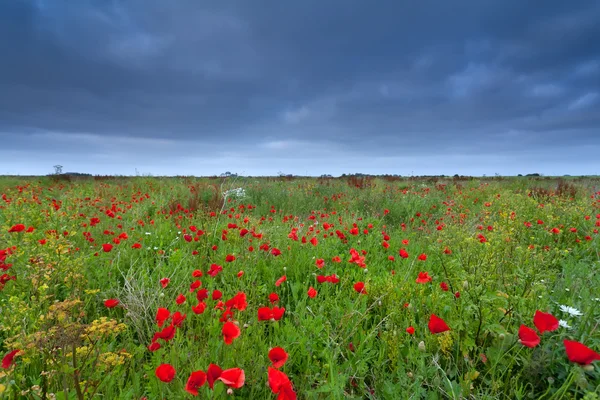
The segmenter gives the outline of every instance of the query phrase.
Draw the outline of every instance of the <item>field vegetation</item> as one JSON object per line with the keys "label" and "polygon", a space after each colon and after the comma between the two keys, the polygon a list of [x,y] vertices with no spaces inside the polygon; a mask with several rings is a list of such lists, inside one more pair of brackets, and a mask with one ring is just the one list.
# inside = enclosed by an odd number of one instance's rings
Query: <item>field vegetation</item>
{"label": "field vegetation", "polygon": [[129,178],[94,177],[0,178],[0,397],[10,399],[152,399],[216,398],[265,399],[600,399],[600,179],[585,178],[413,178],[352,176],[341,178]]}

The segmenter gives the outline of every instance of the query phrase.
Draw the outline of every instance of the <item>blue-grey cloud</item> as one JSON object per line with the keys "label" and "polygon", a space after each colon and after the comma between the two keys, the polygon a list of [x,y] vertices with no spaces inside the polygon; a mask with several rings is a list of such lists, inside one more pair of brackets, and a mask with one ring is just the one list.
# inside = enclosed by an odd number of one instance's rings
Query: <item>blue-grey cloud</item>
{"label": "blue-grey cloud", "polygon": [[369,172],[373,173],[512,174],[534,170],[550,174],[597,174],[600,164],[594,157],[600,147],[600,5],[597,1],[526,3],[517,1],[411,2],[383,0],[373,4],[355,0],[343,2],[248,2],[244,1],[216,2],[140,0],[102,1],[36,0],[11,0],[0,3],[0,173],[45,173],[58,161],[70,170],[131,174],[135,169],[156,174],[212,174],[231,169],[249,174]]}

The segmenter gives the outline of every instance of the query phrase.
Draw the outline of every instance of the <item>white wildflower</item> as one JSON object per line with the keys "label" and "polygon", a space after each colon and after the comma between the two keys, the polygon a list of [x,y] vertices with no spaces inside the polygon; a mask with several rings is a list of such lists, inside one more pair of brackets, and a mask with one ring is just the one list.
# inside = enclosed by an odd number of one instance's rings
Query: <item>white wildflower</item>
{"label": "white wildflower", "polygon": [[582,312],[577,309],[576,308],[564,305],[560,305],[560,310],[573,316],[582,316],[583,314]]}
{"label": "white wildflower", "polygon": [[571,329],[571,326],[568,325],[567,321],[563,320],[559,320],[559,326],[560,326],[567,329]]}

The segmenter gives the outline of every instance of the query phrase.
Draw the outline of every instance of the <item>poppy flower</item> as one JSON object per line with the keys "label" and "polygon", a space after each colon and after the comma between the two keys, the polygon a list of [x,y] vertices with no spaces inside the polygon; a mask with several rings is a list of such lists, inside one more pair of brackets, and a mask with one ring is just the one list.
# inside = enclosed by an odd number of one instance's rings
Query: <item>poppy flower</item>
{"label": "poppy flower", "polygon": [[195,396],[199,394],[197,390],[206,383],[207,377],[206,373],[202,370],[198,370],[191,373],[186,384],[185,389],[187,392]]}
{"label": "poppy flower", "polygon": [[281,251],[279,249],[275,248],[274,247],[271,251],[271,253],[273,256],[277,256],[281,255]]}
{"label": "poppy flower", "polygon": [[208,298],[208,289],[204,288],[205,289],[200,289],[196,294],[197,300],[201,302]]}
{"label": "poppy flower", "polygon": [[563,341],[568,359],[572,362],[577,363],[583,365],[587,365],[593,362],[593,361],[600,360],[600,354],[596,352],[579,342],[567,340],[566,339]]}
{"label": "poppy flower", "polygon": [[177,327],[180,327],[186,317],[186,314],[182,314],[182,313],[178,311],[173,314],[172,321],[173,325]]}
{"label": "poppy flower", "polygon": [[261,321],[266,321],[270,320],[273,316],[273,313],[271,308],[267,307],[260,307],[258,310],[258,320]]}
{"label": "poppy flower", "polygon": [[318,268],[320,269],[324,267],[324,264],[325,260],[323,259],[317,259],[315,263],[317,267]]}
{"label": "poppy flower", "polygon": [[160,279],[160,283],[162,287],[162,288],[166,288],[170,282],[170,279],[165,277],[165,278]]}
{"label": "poppy flower", "polygon": [[17,224],[13,226],[7,231],[10,233],[14,233],[23,232],[25,229],[25,225],[23,224]]}
{"label": "poppy flower", "polygon": [[161,348],[161,344],[157,341],[153,341],[148,347],[148,350],[152,352],[156,351]]}
{"label": "poppy flower", "polygon": [[222,266],[218,265],[213,263],[214,264],[211,264],[209,271],[208,270],[207,274],[212,277],[216,277],[218,273],[222,271],[223,270]]}
{"label": "poppy flower", "polygon": [[278,287],[284,282],[288,279],[287,278],[285,275],[281,277],[275,282],[275,286]]}
{"label": "poppy flower", "polygon": [[104,301],[104,303],[105,307],[109,308],[113,308],[117,306],[119,304],[119,300],[117,299],[108,299]]}
{"label": "poppy flower", "polygon": [[449,289],[448,284],[445,282],[441,282],[440,284],[440,288],[444,291],[448,291]]}
{"label": "poppy flower", "polygon": [[534,330],[522,324],[519,329],[518,336],[519,334],[520,341],[524,346],[532,348],[537,346],[540,342],[540,338]]}
{"label": "poppy flower", "polygon": [[440,318],[434,314],[432,314],[428,323],[428,327],[431,333],[434,334],[442,333],[450,330],[450,329],[444,320]]}
{"label": "poppy flower", "polygon": [[190,284],[190,288],[189,291],[192,292],[196,290],[196,289],[202,285],[202,282],[200,280],[196,280]]}
{"label": "poppy flower", "polygon": [[2,365],[0,366],[4,369],[8,369],[13,363],[14,357],[17,356],[20,351],[19,349],[10,352],[5,355],[2,360]]}
{"label": "poppy flower", "polygon": [[432,281],[432,278],[433,277],[429,276],[428,272],[419,272],[418,277],[416,280],[416,283],[422,284],[427,283]]}
{"label": "poppy flower", "polygon": [[279,301],[279,296],[275,293],[271,293],[269,296],[269,300],[272,304],[278,301]]}
{"label": "poppy flower", "polygon": [[280,347],[276,347],[274,348],[273,348],[269,351],[268,356],[274,368],[279,368],[283,366],[287,360],[288,358],[288,353],[286,353],[284,349]]}
{"label": "poppy flower", "polygon": [[559,325],[559,321],[553,315],[536,310],[533,321],[534,324],[540,333],[541,335],[546,331],[553,331],[558,329]]}
{"label": "poppy flower", "polygon": [[163,327],[162,326],[166,320],[170,317],[170,312],[168,309],[164,308],[158,308],[156,316],[156,320],[159,327]]}
{"label": "poppy flower", "polygon": [[109,252],[113,249],[113,245],[111,244],[103,244],[102,247],[104,252]]}
{"label": "poppy flower", "polygon": [[240,329],[235,323],[228,321],[223,325],[222,332],[225,344],[229,345],[233,343],[233,340],[239,337],[241,333]]}
{"label": "poppy flower", "polygon": [[234,297],[226,301],[225,304],[227,307],[234,308],[240,311],[244,311],[247,307],[247,298],[245,293],[243,292],[238,292]]}
{"label": "poppy flower", "polygon": [[311,286],[308,290],[307,294],[309,298],[313,298],[317,296],[317,291]]}
{"label": "poppy flower", "polygon": [[182,294],[179,294],[176,298],[176,304],[180,305],[184,303],[186,301],[186,297]]}
{"label": "poppy flower", "polygon": [[201,270],[200,270],[197,269],[192,272],[192,276],[196,278],[204,276],[203,275],[203,274]]}
{"label": "poppy flower", "polygon": [[239,368],[233,368],[222,371],[218,379],[222,382],[228,387],[236,389],[240,388],[244,385],[245,381],[245,374],[243,369]]}
{"label": "poppy flower", "polygon": [[231,262],[235,261],[236,257],[234,255],[228,254],[225,259],[226,262]]}
{"label": "poppy flower", "polygon": [[222,298],[222,292],[218,290],[213,290],[212,295],[212,300],[218,300]]}
{"label": "poppy flower", "polygon": [[214,381],[215,383],[221,375],[222,371],[222,369],[218,366],[214,364],[210,364],[206,372],[207,376],[207,381],[210,388],[211,389],[213,389],[214,385]]}
{"label": "poppy flower", "polygon": [[283,307],[279,307],[275,306],[272,310],[272,317],[275,321],[279,321],[283,316],[285,312],[285,308]]}
{"label": "poppy flower", "polygon": [[171,324],[163,329],[159,332],[155,333],[153,340],[154,341],[161,339],[167,342],[173,339],[175,335],[176,331],[175,325]]}
{"label": "poppy flower", "polygon": [[358,282],[354,284],[353,287],[355,291],[361,294],[367,294],[366,289],[365,291],[365,286],[364,282]]}
{"label": "poppy flower", "polygon": [[407,329],[406,327],[406,332],[411,335],[413,335],[415,331],[415,328],[411,326],[410,325]]}
{"label": "poppy flower", "polygon": [[207,306],[206,303],[202,302],[199,302],[196,306],[192,306],[192,311],[196,314],[202,314],[205,310]]}
{"label": "poppy flower", "polygon": [[285,373],[269,366],[268,371],[268,380],[269,386],[274,394],[278,394],[277,400],[294,400],[297,398],[296,394],[293,390],[291,382]]}
{"label": "poppy flower", "polygon": [[167,383],[171,382],[174,378],[176,372],[173,366],[169,364],[161,364],[160,366],[156,368],[155,373],[156,377],[162,381],[163,382]]}
{"label": "poppy flower", "polygon": [[409,257],[409,256],[408,252],[404,249],[400,249],[399,251],[399,255],[403,258],[405,258],[405,259]]}

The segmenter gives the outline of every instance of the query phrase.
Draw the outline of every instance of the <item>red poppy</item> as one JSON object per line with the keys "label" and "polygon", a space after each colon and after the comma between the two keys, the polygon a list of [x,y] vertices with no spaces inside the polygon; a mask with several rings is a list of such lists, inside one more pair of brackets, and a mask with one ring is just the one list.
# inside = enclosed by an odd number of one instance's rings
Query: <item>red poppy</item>
{"label": "red poppy", "polygon": [[567,340],[566,339],[563,341],[568,359],[572,362],[584,365],[587,365],[593,362],[593,361],[600,360],[600,354],[596,352],[579,342]]}
{"label": "red poppy", "polygon": [[213,389],[214,385],[214,381],[215,383],[221,375],[222,371],[222,369],[218,366],[214,364],[210,364],[206,372],[207,374],[207,381],[210,388],[211,389]]}
{"label": "red poppy", "polygon": [[353,285],[355,291],[361,294],[367,294],[366,289],[365,291],[365,286],[364,282],[358,282]]}
{"label": "red poppy", "polygon": [[405,259],[409,257],[409,256],[408,252],[404,249],[400,249],[399,251],[399,255],[403,258],[405,258]]}
{"label": "red poppy", "polygon": [[112,244],[103,244],[102,247],[104,252],[110,252],[112,250],[113,246]]}
{"label": "red poppy", "polygon": [[317,291],[311,286],[308,290],[307,294],[309,298],[313,298],[317,296]]}
{"label": "red poppy", "polygon": [[247,307],[247,298],[245,293],[243,292],[238,292],[234,297],[226,301],[225,304],[227,307],[234,308],[240,311],[244,311]]}
{"label": "red poppy", "polygon": [[225,259],[226,262],[231,262],[235,261],[236,257],[234,255],[228,254]]}
{"label": "red poppy", "polygon": [[104,303],[105,307],[109,308],[113,308],[117,306],[119,304],[119,300],[117,299],[108,299],[104,301]]}
{"label": "red poppy", "polygon": [[218,379],[222,381],[228,387],[236,389],[240,388],[244,385],[245,381],[245,374],[243,369],[237,368],[233,368],[222,371],[220,376]]}
{"label": "red poppy", "polygon": [[281,284],[287,280],[287,278],[285,275],[281,277],[275,282],[275,286],[277,287],[281,285]]}
{"label": "red poppy", "polygon": [[440,318],[434,314],[432,314],[429,321],[428,326],[429,329],[432,334],[436,334],[444,332],[451,330],[450,329],[444,320]]}
{"label": "red poppy", "polygon": [[196,314],[202,314],[205,310],[207,306],[206,303],[202,302],[199,302],[196,306],[192,306],[192,311]]}
{"label": "red poppy", "polygon": [[223,270],[222,266],[218,265],[213,263],[214,264],[211,264],[209,271],[208,270],[207,274],[212,277],[216,277],[218,273],[222,271]]}
{"label": "red poppy", "polygon": [[182,294],[179,294],[176,298],[176,304],[180,305],[184,303],[186,301],[186,297]]}
{"label": "red poppy", "polygon": [[169,364],[161,364],[160,366],[156,368],[155,373],[158,379],[159,379],[163,382],[167,383],[171,382],[174,378],[176,372],[173,366]]}
{"label": "red poppy", "polygon": [[549,313],[545,313],[538,310],[536,310],[533,321],[534,324],[540,333],[541,334],[547,331],[553,331],[559,328],[559,320]]}
{"label": "red poppy", "polygon": [[197,390],[206,383],[207,377],[206,373],[202,370],[198,370],[191,373],[186,384],[185,389],[187,392],[195,396],[199,394]]}
{"label": "red poppy", "polygon": [[10,233],[14,233],[21,232],[25,230],[25,225],[23,224],[17,224],[13,226],[7,231]]}
{"label": "red poppy", "polygon": [[20,351],[19,349],[12,351],[8,353],[3,357],[1,367],[4,369],[8,369],[13,363],[14,357],[17,356]]}
{"label": "red poppy", "polygon": [[182,313],[178,311],[174,313],[172,319],[172,324],[177,327],[180,327],[186,317],[186,314],[182,314]]}
{"label": "red poppy", "polygon": [[222,332],[225,344],[229,345],[233,343],[233,340],[239,337],[241,333],[240,329],[235,323],[228,321],[223,325]]}
{"label": "red poppy", "polygon": [[273,393],[278,394],[277,400],[296,400],[297,396],[293,389],[291,382],[285,373],[269,366],[268,371],[268,382],[271,389]]}
{"label": "red poppy", "polygon": [[171,324],[155,334],[152,340],[155,341],[159,339],[165,340],[167,342],[173,339],[175,335],[176,331],[175,325]]}
{"label": "red poppy", "polygon": [[272,317],[275,321],[279,321],[283,316],[285,311],[285,308],[283,307],[279,307],[275,306],[272,310]]}
{"label": "red poppy", "polygon": [[275,248],[274,247],[271,251],[271,253],[273,256],[277,256],[281,255],[281,251],[279,249]]}
{"label": "red poppy", "polygon": [[278,301],[279,301],[279,296],[275,293],[271,293],[269,296],[269,300],[272,304]]}
{"label": "red poppy", "polygon": [[148,347],[148,350],[152,352],[156,351],[161,348],[161,344],[157,341],[153,341]]}
{"label": "red poppy", "polygon": [[522,324],[519,329],[518,336],[519,334],[520,341],[524,346],[532,348],[537,346],[540,342],[540,338],[537,333],[533,329],[528,327]]}
{"label": "red poppy", "polygon": [[415,328],[411,326],[410,325],[407,329],[406,327],[406,332],[411,335],[413,335],[415,331]]}
{"label": "red poppy", "polygon": [[196,269],[196,270],[193,271],[192,276],[196,278],[204,276],[203,275],[203,274],[201,270]]}
{"label": "red poppy", "polygon": [[192,292],[196,290],[196,289],[202,285],[202,282],[200,280],[196,280],[190,284],[190,288],[189,291]]}
{"label": "red poppy", "polygon": [[162,287],[162,288],[166,288],[170,282],[170,279],[165,277],[165,278],[160,279],[160,283]]}
{"label": "red poppy", "polygon": [[324,267],[324,261],[325,263],[324,259],[317,259],[315,265],[316,263],[317,268],[321,269],[322,268]]}
{"label": "red poppy", "polygon": [[440,284],[440,288],[444,291],[448,291],[449,289],[448,284],[445,282],[441,282]]}
{"label": "red poppy", "polygon": [[427,283],[432,281],[432,278],[433,277],[429,276],[428,272],[419,272],[418,277],[416,280],[416,283],[422,284]]}
{"label": "red poppy", "polygon": [[212,300],[218,300],[222,298],[222,292],[218,290],[213,290],[212,295]]}
{"label": "red poppy", "polygon": [[274,368],[279,368],[283,366],[287,360],[288,359],[288,355],[283,348],[279,347],[275,347],[269,351],[268,356]]}
{"label": "red poppy", "polygon": [[272,309],[268,307],[260,307],[258,310],[258,320],[261,321],[265,321],[270,320],[273,316]]}
{"label": "red poppy", "polygon": [[158,308],[156,316],[156,320],[159,327],[163,327],[162,326],[166,320],[170,317],[170,312],[168,309],[164,308]]}
{"label": "red poppy", "polygon": [[205,289],[200,289],[196,294],[197,300],[201,302],[208,298],[208,289],[204,288]]}

